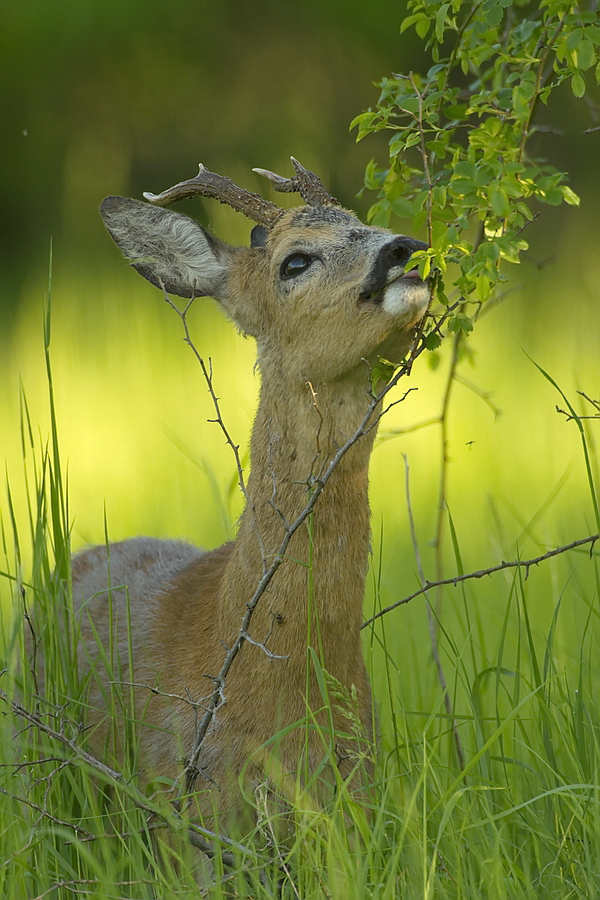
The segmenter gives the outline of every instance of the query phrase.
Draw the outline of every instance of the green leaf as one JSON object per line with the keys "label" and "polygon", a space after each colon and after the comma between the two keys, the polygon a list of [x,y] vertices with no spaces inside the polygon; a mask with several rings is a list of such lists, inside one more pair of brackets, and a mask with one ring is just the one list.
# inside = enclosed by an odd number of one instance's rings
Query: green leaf
{"label": "green leaf", "polygon": [[453,104],[445,107],[445,112],[446,116],[450,119],[454,119],[461,120],[466,118],[467,111],[467,107],[463,105],[459,104]]}
{"label": "green leaf", "polygon": [[406,17],[402,22],[400,28],[400,33],[403,33],[411,26],[424,21],[428,24],[428,17],[423,13],[419,13]]}
{"label": "green leaf", "polygon": [[579,71],[575,71],[572,76],[571,81],[571,88],[574,96],[580,98],[584,96],[585,92],[585,81],[583,77]]}
{"label": "green leaf", "polygon": [[569,32],[566,39],[566,43],[567,49],[572,51],[577,49],[579,44],[583,38],[584,34],[583,28],[576,28]]}
{"label": "green leaf", "polygon": [[585,38],[593,42],[596,46],[600,46],[600,25],[593,25],[593,24],[586,27],[585,32]]}
{"label": "green leaf", "polygon": [[368,213],[368,221],[375,226],[387,228],[389,226],[390,212],[390,204],[385,200],[381,200],[371,207]]}
{"label": "green leaf", "polygon": [[426,36],[427,32],[428,32],[430,23],[427,17],[423,16],[422,21],[417,22],[415,28],[418,36],[422,39]]}
{"label": "green leaf", "polygon": [[375,395],[381,387],[382,382],[386,383],[390,381],[394,374],[396,366],[383,358],[379,357],[377,363],[371,368],[371,385],[372,391]]}
{"label": "green leaf", "polygon": [[486,20],[488,26],[498,26],[502,20],[503,14],[503,10],[501,5],[496,3],[495,0],[486,0],[483,6],[483,8]]}
{"label": "green leaf", "polygon": [[586,70],[593,66],[596,59],[596,52],[594,46],[590,41],[583,39],[579,44],[576,51],[578,68],[582,70]]}
{"label": "green leaf", "polygon": [[431,332],[425,336],[424,341],[426,348],[430,351],[434,351],[438,349],[441,345],[442,341],[440,336],[435,332]]}
{"label": "green leaf", "polygon": [[451,333],[462,333],[465,335],[469,335],[473,329],[473,324],[469,318],[462,313],[458,313],[458,314],[450,318],[448,322],[448,328]]}
{"label": "green leaf", "polygon": [[580,204],[580,199],[578,195],[569,187],[566,184],[560,187],[565,202],[570,205],[579,206]]}
{"label": "green leaf", "polygon": [[414,216],[414,205],[408,198],[400,197],[397,199],[392,201],[391,206],[392,210],[398,217],[410,219]]}
{"label": "green leaf", "polygon": [[451,4],[446,3],[441,6],[436,15],[435,28],[435,33],[437,41],[441,43],[443,41],[444,33],[444,28],[446,21],[446,17]]}
{"label": "green leaf", "polygon": [[436,371],[439,367],[441,360],[440,354],[434,351],[427,357],[429,367],[432,371]]}
{"label": "green leaf", "polygon": [[378,112],[368,111],[354,118],[350,124],[349,129],[358,128],[358,132],[356,138],[357,143],[368,134],[381,129],[385,127],[385,123],[380,120]]}
{"label": "green leaf", "polygon": [[376,162],[374,160],[370,160],[365,169],[365,186],[371,190],[377,190],[380,186],[380,180],[376,177],[381,174],[381,173],[377,166]]}
{"label": "green leaf", "polygon": [[505,218],[510,213],[510,206],[506,192],[499,185],[492,185],[489,191],[489,200],[494,214],[500,218]]}

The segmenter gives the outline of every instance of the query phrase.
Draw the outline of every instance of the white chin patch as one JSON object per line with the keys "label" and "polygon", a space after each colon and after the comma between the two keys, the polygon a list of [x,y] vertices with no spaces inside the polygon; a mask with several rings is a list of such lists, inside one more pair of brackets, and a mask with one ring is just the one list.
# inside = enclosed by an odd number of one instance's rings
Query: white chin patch
{"label": "white chin patch", "polygon": [[405,281],[400,279],[387,286],[382,304],[384,310],[399,320],[398,324],[404,327],[409,327],[420,319],[424,313],[429,302],[430,293],[428,288],[424,282],[412,279]]}

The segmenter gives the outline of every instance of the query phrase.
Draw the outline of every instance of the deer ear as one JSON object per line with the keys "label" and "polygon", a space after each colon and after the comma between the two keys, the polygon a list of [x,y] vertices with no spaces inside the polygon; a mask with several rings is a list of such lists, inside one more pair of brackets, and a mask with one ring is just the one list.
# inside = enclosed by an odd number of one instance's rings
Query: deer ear
{"label": "deer ear", "polygon": [[117,245],[136,270],[154,285],[170,293],[187,298],[209,295],[221,299],[226,292],[229,269],[236,250],[208,234],[198,223],[186,216],[136,200],[112,196],[102,202],[100,211],[106,227]]}

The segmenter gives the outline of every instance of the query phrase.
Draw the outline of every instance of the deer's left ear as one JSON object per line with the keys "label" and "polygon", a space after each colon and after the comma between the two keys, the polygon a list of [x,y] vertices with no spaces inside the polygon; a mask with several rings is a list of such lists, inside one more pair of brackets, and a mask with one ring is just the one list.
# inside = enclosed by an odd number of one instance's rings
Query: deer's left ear
{"label": "deer's left ear", "polygon": [[212,296],[219,299],[224,298],[231,264],[238,250],[208,234],[198,223],[186,216],[136,200],[120,197],[107,197],[101,204],[101,215],[112,238],[135,269],[153,284],[169,293],[188,298],[195,296]]}

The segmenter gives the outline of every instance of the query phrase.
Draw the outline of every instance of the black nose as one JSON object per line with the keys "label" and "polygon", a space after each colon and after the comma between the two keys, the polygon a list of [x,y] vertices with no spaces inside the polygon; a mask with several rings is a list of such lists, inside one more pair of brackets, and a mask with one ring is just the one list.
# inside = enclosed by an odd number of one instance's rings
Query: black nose
{"label": "black nose", "polygon": [[379,255],[379,260],[382,266],[387,269],[397,266],[405,266],[414,251],[427,249],[427,244],[417,240],[404,236],[399,236],[382,248]]}
{"label": "black nose", "polygon": [[378,302],[379,295],[388,283],[390,270],[399,267],[406,269],[412,254],[418,250],[426,250],[428,245],[420,241],[404,236],[398,236],[390,241],[381,248],[359,295],[360,300],[374,300]]}

